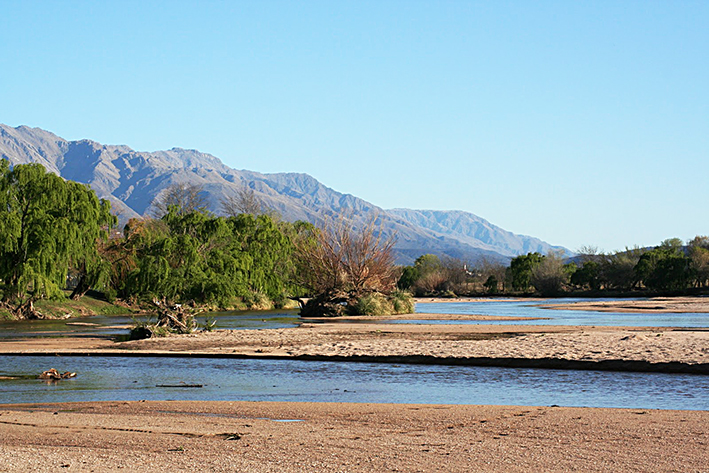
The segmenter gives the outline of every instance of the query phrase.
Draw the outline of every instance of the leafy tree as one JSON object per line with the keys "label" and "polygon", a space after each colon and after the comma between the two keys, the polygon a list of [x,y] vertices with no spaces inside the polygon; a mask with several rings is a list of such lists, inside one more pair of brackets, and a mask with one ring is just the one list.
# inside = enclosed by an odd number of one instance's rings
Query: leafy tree
{"label": "leafy tree", "polygon": [[575,286],[583,288],[587,287],[595,291],[600,290],[601,286],[600,274],[601,268],[600,264],[595,261],[587,261],[571,275],[570,282]]}
{"label": "leafy tree", "polygon": [[648,289],[663,290],[674,290],[686,288],[692,278],[690,261],[681,250],[681,240],[678,246],[674,240],[671,244],[665,244],[669,240],[665,240],[661,245],[643,254],[634,268],[636,279],[644,284]]}
{"label": "leafy tree", "polygon": [[705,236],[697,236],[688,243],[688,251],[690,260],[690,266],[695,278],[695,284],[699,287],[703,287],[709,284],[709,237]]}
{"label": "leafy tree", "polygon": [[3,299],[7,301],[17,301],[31,293],[33,298],[62,296],[61,290],[65,287],[67,273],[70,267],[79,268],[84,286],[90,286],[98,281],[106,269],[97,254],[97,240],[106,237],[107,227],[115,223],[115,218],[110,213],[110,202],[99,199],[88,186],[68,181],[48,172],[39,164],[16,165],[12,170],[6,160],[0,160],[0,278],[5,284]]}
{"label": "leafy tree", "polygon": [[626,248],[625,250],[610,254],[603,255],[600,264],[601,265],[599,279],[600,284],[604,287],[609,289],[624,290],[629,290],[635,287],[638,283],[634,269],[645,250],[636,247],[631,249]]}
{"label": "leafy tree", "polygon": [[520,255],[512,259],[509,268],[509,280],[510,278],[512,288],[517,291],[527,291],[532,284],[533,269],[542,262],[542,255],[536,252],[525,255]]}
{"label": "leafy tree", "polygon": [[415,266],[404,266],[401,275],[397,283],[397,285],[399,288],[404,290],[411,289],[418,280],[420,278],[420,274],[418,270]]}
{"label": "leafy tree", "polygon": [[187,301],[216,304],[221,307],[232,307],[238,297],[254,303],[265,300],[283,300],[285,293],[295,292],[290,282],[294,266],[292,258],[293,242],[302,223],[292,224],[274,221],[267,215],[256,216],[245,214],[227,218],[214,216],[203,212],[180,213],[177,208],[171,207],[169,212],[160,220],[130,221],[124,231],[125,239],[115,252],[114,266],[117,270],[114,276],[118,291],[123,297],[156,298],[172,302]]}
{"label": "leafy tree", "polygon": [[486,290],[487,294],[496,294],[498,293],[498,289],[499,283],[497,277],[493,274],[491,274],[487,279],[483,285]]}

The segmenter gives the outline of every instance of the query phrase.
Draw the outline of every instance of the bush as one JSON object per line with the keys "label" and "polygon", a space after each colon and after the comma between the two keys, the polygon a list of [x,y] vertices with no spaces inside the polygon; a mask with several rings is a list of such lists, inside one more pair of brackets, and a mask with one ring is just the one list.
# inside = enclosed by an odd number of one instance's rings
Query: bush
{"label": "bush", "polygon": [[287,307],[289,305],[290,301],[290,299],[284,294],[282,293],[277,296],[273,298],[273,304],[274,308],[278,309],[282,309]]}
{"label": "bush", "polygon": [[354,305],[350,307],[348,311],[353,315],[381,316],[392,314],[393,308],[389,301],[381,294],[377,293],[372,293],[359,298]]}
{"label": "bush", "polygon": [[393,307],[393,314],[409,314],[414,313],[415,309],[414,302],[412,296],[407,292],[401,291],[397,291],[391,294],[391,303]]}
{"label": "bush", "polygon": [[268,310],[273,308],[273,304],[267,296],[259,292],[253,291],[247,294],[243,299],[243,301],[250,310]]}

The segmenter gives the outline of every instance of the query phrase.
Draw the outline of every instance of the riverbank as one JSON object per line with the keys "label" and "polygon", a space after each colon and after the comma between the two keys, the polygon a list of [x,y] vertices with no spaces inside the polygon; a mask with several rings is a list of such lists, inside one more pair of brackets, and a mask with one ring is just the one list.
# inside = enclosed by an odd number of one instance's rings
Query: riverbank
{"label": "riverbank", "polygon": [[614,300],[598,301],[590,300],[568,304],[553,304],[546,307],[551,309],[574,310],[609,312],[640,313],[709,313],[709,297],[703,297],[696,296],[692,297],[660,297],[636,300]]}
{"label": "riverbank", "polygon": [[283,359],[292,358],[329,361],[363,361],[405,363],[455,364],[489,366],[676,372],[709,374],[709,330],[694,329],[519,325],[495,325],[453,324],[430,325],[371,323],[352,321],[348,323],[305,323],[296,328],[261,330],[217,331],[117,343],[106,339],[72,338],[9,340],[0,343],[0,354],[33,354],[86,355],[246,357]]}
{"label": "riverbank", "polygon": [[[365,361],[390,363],[461,364],[484,366],[614,370],[619,371],[649,371],[709,374],[709,330],[666,327],[615,327],[555,325],[522,325],[515,322],[535,320],[533,318],[448,314],[419,314],[388,317],[350,317],[338,319],[311,319],[294,328],[259,330],[224,330],[117,343],[107,338],[70,337],[5,340],[0,344],[0,354],[30,354],[166,356],[243,357],[286,359],[291,358],[330,361]],[[685,308],[700,309],[709,303],[708,298],[675,298],[629,301],[599,301],[592,304],[619,304],[637,311],[678,310]],[[446,324],[407,324],[395,323],[410,318],[447,320]],[[464,324],[463,321],[496,321],[496,325]],[[565,307],[586,307],[589,303],[585,301]]]}
{"label": "riverbank", "polygon": [[709,463],[708,436],[705,427],[709,421],[708,411],[676,411],[496,406],[240,402],[117,402],[50,405],[0,405],[0,471],[114,471],[120,469],[136,471],[245,471],[250,472],[413,471],[495,471],[502,472],[537,471],[561,472],[572,471],[704,471]]}

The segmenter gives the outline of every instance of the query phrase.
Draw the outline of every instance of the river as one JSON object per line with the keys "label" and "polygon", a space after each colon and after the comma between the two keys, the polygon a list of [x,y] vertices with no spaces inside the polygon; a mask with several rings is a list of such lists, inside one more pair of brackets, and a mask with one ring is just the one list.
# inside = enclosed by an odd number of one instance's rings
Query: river
{"label": "river", "polygon": [[[709,410],[709,376],[670,374],[420,365],[323,362],[291,360],[110,357],[0,356],[0,376],[20,376],[24,379],[0,380],[0,403],[31,403],[138,400],[288,401],[378,403],[401,403],[613,407],[648,409],[678,409]],[[50,367],[79,373],[76,378],[50,384],[34,377]],[[158,385],[199,385],[203,387],[158,387]]]}

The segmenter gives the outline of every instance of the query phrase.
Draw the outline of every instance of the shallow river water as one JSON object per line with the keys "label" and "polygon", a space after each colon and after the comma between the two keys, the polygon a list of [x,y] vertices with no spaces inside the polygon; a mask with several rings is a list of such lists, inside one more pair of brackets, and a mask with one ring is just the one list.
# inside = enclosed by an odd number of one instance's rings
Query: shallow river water
{"label": "shallow river water", "polygon": [[[25,379],[0,380],[0,403],[35,403],[122,400],[212,400],[407,403],[615,407],[654,409],[709,410],[709,376],[671,374],[500,368],[393,364],[320,362],[291,360],[105,357],[0,356],[0,376],[21,376]],[[77,377],[54,384],[35,379],[36,375],[51,367],[79,373]],[[199,385],[203,387],[157,387],[161,385],[178,386],[182,384]]]}
{"label": "shallow river water", "polygon": [[[574,302],[580,299],[555,299],[535,301],[494,300],[479,302],[416,303],[416,313],[481,315],[541,318],[537,320],[507,321],[435,320],[418,320],[414,313],[409,320],[388,321],[385,323],[412,324],[480,324],[495,325],[500,324],[539,325],[631,326],[709,328],[709,313],[672,313],[644,314],[614,313],[587,311],[551,310],[543,307],[548,305]],[[111,336],[118,337],[127,335],[133,320],[126,316],[95,316],[62,320],[13,321],[0,321],[0,340],[9,338],[75,336]],[[213,313],[218,329],[241,330],[286,328],[297,326],[300,322],[296,310],[275,310],[263,312],[237,311]],[[197,323],[203,324],[206,316],[198,316]]]}
{"label": "shallow river water", "polygon": [[[618,326],[673,327],[698,328],[709,328],[709,313],[625,313],[550,309],[544,307],[577,302],[588,302],[590,299],[572,299],[569,298],[533,301],[495,300],[475,302],[416,303],[416,313],[455,314],[542,318],[542,320],[500,321],[473,321],[415,320],[415,313],[411,320],[401,320],[394,323],[447,324],[493,324],[548,325]],[[594,299],[593,302],[613,299]]]}

